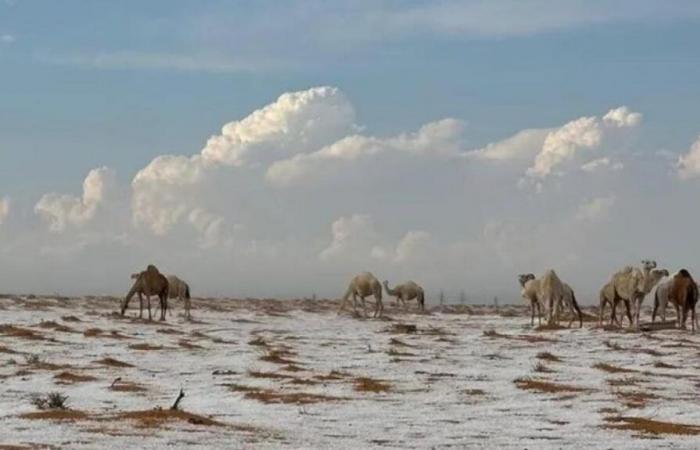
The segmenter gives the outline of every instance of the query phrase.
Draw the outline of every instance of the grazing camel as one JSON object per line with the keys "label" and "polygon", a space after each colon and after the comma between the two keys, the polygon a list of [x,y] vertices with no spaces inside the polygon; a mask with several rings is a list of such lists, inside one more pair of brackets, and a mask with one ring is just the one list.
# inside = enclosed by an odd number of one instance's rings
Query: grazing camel
{"label": "grazing camel", "polygon": [[381,317],[383,312],[382,293],[382,288],[380,283],[372,273],[368,272],[364,272],[353,277],[345,294],[342,299],[339,313],[343,309],[351,294],[353,299],[353,310],[357,313],[357,296],[361,299],[364,315],[367,318],[367,313],[365,297],[373,295],[375,299],[375,309],[373,317]]}
{"label": "grazing camel", "polygon": [[538,296],[547,309],[547,321],[549,325],[554,325],[558,323],[559,304],[563,301],[565,294],[564,286],[562,282],[554,271],[550,269],[545,272],[540,281],[540,291]]}
{"label": "grazing camel", "polygon": [[121,315],[123,316],[132,297],[138,293],[140,301],[140,318],[142,318],[143,306],[142,294],[146,296],[148,306],[149,320],[152,320],[150,302],[151,295],[157,295],[160,301],[161,313],[160,321],[166,321],[168,289],[168,281],[166,277],[161,274],[155,266],[149,265],[146,271],[131,275],[136,279],[131,289],[122,302],[121,309]]}
{"label": "grazing camel", "polygon": [[[641,269],[628,266],[617,272],[613,275],[610,281],[611,287],[604,287],[605,296],[601,295],[601,308],[599,321],[602,321],[602,311],[604,307],[604,296],[606,301],[611,301],[612,307],[611,323],[617,320],[615,312],[617,305],[620,301],[624,302],[628,312],[628,318],[633,319],[632,322],[638,330],[640,321],[641,305],[645,297],[661,279],[669,275],[667,269],[656,269],[657,266],[655,261],[643,260]],[[634,318],[630,312],[630,304],[634,313]]]}
{"label": "grazing camel", "polygon": [[189,285],[184,281],[174,275],[167,275],[168,285],[168,298],[171,299],[177,298],[184,302],[185,312],[186,319],[191,320],[191,298]]}
{"label": "grazing camel", "polygon": [[677,312],[680,308],[680,313],[677,319],[679,328],[685,328],[688,310],[691,312],[691,324],[692,332],[695,333],[696,325],[696,318],[695,309],[698,299],[698,287],[689,272],[685,269],[681,269],[673,278],[670,290],[669,298],[676,306]]}
{"label": "grazing camel", "polygon": [[[522,287],[521,295],[530,302],[531,310],[531,325],[534,325],[534,321],[535,309],[537,309],[538,315],[538,321],[541,325],[541,304],[538,298],[538,293],[540,290],[540,282],[535,277],[533,273],[519,275],[518,279]],[[577,315],[582,328],[582,313],[576,299],[575,294],[571,286],[566,283],[562,283],[563,293],[559,300],[560,303],[559,308],[566,307],[572,316],[568,325],[570,327]]]}
{"label": "grazing camel", "polygon": [[386,279],[383,283],[387,294],[396,298],[396,305],[398,305],[400,300],[405,308],[406,304],[406,301],[416,299],[421,310],[425,310],[425,296],[423,288],[413,281],[408,281],[398,285],[393,289],[390,288]]}
{"label": "grazing camel", "polygon": [[532,273],[527,274],[521,274],[517,277],[522,288],[521,292],[521,296],[525,299],[529,301],[531,310],[531,326],[534,326],[535,309],[537,311],[538,325],[541,325],[541,304],[538,295],[540,289],[539,285],[540,283]]}

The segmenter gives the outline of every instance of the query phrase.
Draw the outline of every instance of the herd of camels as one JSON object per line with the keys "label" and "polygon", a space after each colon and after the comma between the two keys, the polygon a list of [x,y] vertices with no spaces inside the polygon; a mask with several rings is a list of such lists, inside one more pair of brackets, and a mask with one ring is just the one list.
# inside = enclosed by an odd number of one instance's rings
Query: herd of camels
{"label": "herd of camels", "polygon": [[[643,260],[640,267],[627,266],[615,272],[600,291],[598,324],[602,325],[606,305],[611,307],[610,324],[622,325],[622,320],[617,319],[616,310],[620,302],[624,304],[630,325],[639,328],[641,306],[645,297],[656,287],[652,317],[653,323],[658,311],[661,321],[665,320],[666,307],[669,302],[674,305],[676,312],[676,327],[684,328],[690,311],[692,332],[695,332],[697,322],[695,308],[699,294],[698,286],[688,271],[683,268],[671,277],[667,269],[658,269],[655,261]],[[561,281],[554,270],[547,270],[539,279],[532,273],[518,275],[518,280],[521,286],[521,295],[530,305],[532,326],[536,312],[541,325],[543,308],[546,313],[546,319],[549,326],[558,324],[560,311],[566,307],[572,316],[568,326],[578,317],[579,327],[583,326],[583,315],[571,286]],[[145,271],[133,274],[134,283],[121,305],[121,314],[124,314],[132,297],[138,293],[140,304],[140,317],[143,317],[144,296],[146,297],[149,321],[152,319],[150,301],[151,296],[159,297],[160,321],[166,320],[167,305],[168,299],[178,298],[184,302],[186,319],[191,319],[190,286],[175,275],[165,276],[154,266],[150,264]],[[391,288],[386,280],[382,283],[370,272],[364,272],[353,277],[341,301],[340,312],[352,296],[353,311],[357,313],[358,302],[362,307],[364,317],[368,316],[365,298],[374,297],[374,317],[381,317],[384,309],[382,299],[383,291],[396,298],[396,304],[406,306],[407,301],[416,300],[420,309],[425,310],[425,293],[423,288],[411,280]]]}

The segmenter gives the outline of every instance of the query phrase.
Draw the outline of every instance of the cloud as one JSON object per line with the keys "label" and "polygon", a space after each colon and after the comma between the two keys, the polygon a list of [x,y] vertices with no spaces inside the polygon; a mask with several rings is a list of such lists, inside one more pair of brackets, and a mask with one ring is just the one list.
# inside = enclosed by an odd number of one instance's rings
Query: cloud
{"label": "cloud", "polygon": [[[372,219],[369,215],[361,214],[354,214],[347,217],[341,217],[334,221],[332,225],[332,240],[329,246],[322,250],[318,256],[321,261],[329,261],[341,259],[353,259],[359,254],[360,258],[369,256],[371,250],[377,239],[377,236]],[[365,250],[367,254],[363,254]]]}
{"label": "cloud", "polygon": [[526,170],[526,175],[532,179],[541,180],[547,177],[563,163],[572,159],[580,150],[591,150],[599,147],[605,136],[609,134],[611,129],[637,127],[641,121],[641,114],[631,112],[625,106],[608,111],[601,120],[594,116],[580,118],[569,122],[560,128],[549,133],[546,137],[541,150],[537,155],[532,166]]}
{"label": "cloud", "polygon": [[8,45],[12,44],[16,42],[16,39],[14,35],[8,34],[4,34],[0,35],[0,43],[7,45]]}
{"label": "cloud", "polygon": [[83,183],[83,192],[82,197],[53,193],[45,194],[35,206],[34,212],[48,222],[50,230],[54,232],[63,232],[69,226],[81,227],[91,221],[95,216],[101,204],[105,201],[106,197],[115,184],[115,172],[107,167],[101,167],[90,171]]}
{"label": "cloud", "polygon": [[393,153],[398,155],[437,158],[446,158],[458,155],[462,146],[463,122],[453,119],[444,119],[423,125],[418,131],[385,139],[358,135],[348,136],[315,152],[298,154],[290,158],[274,162],[266,172],[266,179],[275,187],[288,187],[303,183],[309,184],[321,177],[332,177],[337,171],[346,170],[348,166],[364,160],[370,159],[382,154]]}
{"label": "cloud", "polygon": [[[221,134],[210,137],[202,151],[194,156],[182,156],[166,155],[157,157],[146,167],[137,173],[132,182],[132,208],[134,224],[146,226],[156,234],[163,235],[199,206],[195,192],[217,168],[254,168],[288,156],[295,153],[317,148],[335,140],[356,129],[354,109],[340,90],[332,87],[317,87],[308,90],[283,94],[274,102],[252,113],[241,120],[228,123],[222,127]],[[229,176],[236,176],[236,172],[231,172]]]}
{"label": "cloud", "polygon": [[688,179],[696,177],[700,174],[700,137],[691,145],[690,150],[686,154],[678,156],[677,167],[678,174],[681,179]]}
{"label": "cloud", "polygon": [[10,198],[6,196],[5,196],[1,198],[0,199],[0,225],[2,225],[7,219],[9,215],[10,211]]}
{"label": "cloud", "polygon": [[575,218],[579,221],[592,223],[599,222],[607,218],[611,210],[614,206],[616,202],[616,195],[611,195],[609,196],[596,198],[586,202],[579,207],[576,213]]}
{"label": "cloud", "polygon": [[526,129],[518,132],[514,135],[498,142],[490,143],[484,147],[467,153],[468,157],[477,159],[497,161],[502,161],[526,159],[530,159],[534,157],[542,147],[547,136],[550,130],[546,129]]}
{"label": "cloud", "polygon": [[585,172],[593,173],[604,169],[608,168],[614,171],[618,171],[624,169],[624,164],[620,162],[613,162],[610,158],[606,157],[602,157],[590,161],[581,165],[581,169]]}

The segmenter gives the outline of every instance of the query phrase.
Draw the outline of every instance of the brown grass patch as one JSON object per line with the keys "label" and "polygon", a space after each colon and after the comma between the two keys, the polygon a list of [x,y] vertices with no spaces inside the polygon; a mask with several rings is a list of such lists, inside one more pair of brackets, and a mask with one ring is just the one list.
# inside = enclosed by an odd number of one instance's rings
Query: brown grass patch
{"label": "brown grass patch", "polygon": [[352,375],[348,373],[333,370],[325,375],[317,375],[313,377],[317,380],[324,381],[335,381],[340,380],[351,377]]}
{"label": "brown grass patch", "polygon": [[95,362],[102,365],[113,367],[134,367],[132,364],[126,363],[110,357],[107,357],[100,360],[96,361]]}
{"label": "brown grass patch", "polygon": [[532,343],[546,342],[550,343],[554,343],[559,342],[555,339],[534,335],[510,335],[502,334],[492,329],[483,331],[483,335],[490,338],[500,338],[518,340],[524,341]]}
{"label": "brown grass patch", "polygon": [[199,349],[203,349],[204,347],[194,344],[189,341],[185,339],[182,339],[178,341],[178,345],[183,348],[193,350]]}
{"label": "brown grass patch", "polygon": [[462,391],[462,392],[467,395],[472,396],[485,396],[486,394],[485,390],[479,389],[466,389]]}
{"label": "brown grass patch", "polygon": [[290,372],[298,372],[306,370],[293,364],[289,364],[281,369],[282,370]]}
{"label": "brown grass patch", "polygon": [[292,379],[297,378],[291,375],[272,372],[250,371],[248,373],[251,377],[255,378],[270,379]]}
{"label": "brown grass patch", "polygon": [[406,343],[396,338],[391,338],[389,342],[393,345],[396,346],[412,348],[415,348],[416,346],[409,344]]}
{"label": "brown grass patch", "polygon": [[259,358],[262,361],[278,364],[290,365],[294,365],[298,364],[297,362],[287,358],[294,354],[286,350],[277,349],[269,350],[267,354]]}
{"label": "brown grass patch", "polygon": [[611,378],[606,380],[608,385],[617,387],[620,386],[637,386],[639,383],[645,381],[640,378],[631,377],[627,377],[619,378]]}
{"label": "brown grass patch", "polygon": [[534,330],[537,332],[549,331],[553,331],[566,330],[567,328],[563,326],[556,324],[544,324],[546,325],[541,325],[537,326]]}
{"label": "brown grass patch", "polygon": [[551,369],[541,362],[537,362],[533,368],[534,372],[545,373],[551,373],[556,372],[552,369]]}
{"label": "brown grass patch", "polygon": [[52,329],[56,331],[63,332],[75,332],[75,330],[65,325],[60,324],[54,321],[43,321],[38,324],[38,327],[46,329]]}
{"label": "brown grass patch", "polygon": [[95,381],[98,379],[89,375],[81,375],[65,371],[55,375],[54,378],[56,380],[61,384],[73,384],[83,382]]}
{"label": "brown grass patch", "polygon": [[179,330],[174,329],[170,328],[161,328],[156,330],[156,332],[162,334],[177,335],[181,335],[185,334],[185,333]]}
{"label": "brown grass patch", "polygon": [[73,421],[88,419],[88,415],[81,411],[65,409],[66,410],[48,410],[22,414],[18,417],[25,419],[38,420]]}
{"label": "brown grass patch", "polygon": [[0,325],[0,334],[11,337],[14,337],[32,340],[41,340],[46,339],[42,335],[35,332],[29,329],[24,328],[5,324],[7,325]]}
{"label": "brown grass patch", "polygon": [[653,364],[653,366],[656,368],[671,369],[678,369],[679,367],[680,366],[676,366],[662,362],[663,361],[658,361]]}
{"label": "brown grass patch", "polygon": [[639,391],[626,391],[618,390],[615,394],[626,407],[631,408],[644,408],[649,400],[659,399],[660,397],[656,395],[647,392]]}
{"label": "brown grass patch", "polygon": [[627,369],[606,363],[595,363],[592,367],[596,369],[601,370],[608,373],[638,373],[638,371],[633,369]]}
{"label": "brown grass patch", "polygon": [[152,428],[159,427],[170,422],[184,422],[196,425],[209,426],[224,426],[226,425],[207,417],[179,410],[161,409],[155,409],[151,410],[135,411],[120,413],[117,417],[121,419],[134,420],[138,423],[138,426],[145,428]]}
{"label": "brown grass patch", "polygon": [[256,337],[256,338],[249,341],[248,344],[248,345],[255,346],[260,346],[267,347],[270,345],[261,337]]}
{"label": "brown grass patch", "polygon": [[392,391],[392,386],[388,383],[384,381],[370,378],[368,377],[359,377],[354,380],[354,387],[355,391],[362,392],[384,393]]}
{"label": "brown grass patch", "polygon": [[540,352],[535,356],[539,359],[548,361],[553,362],[562,362],[561,358],[558,357],[548,352]]}
{"label": "brown grass patch", "polygon": [[83,334],[86,337],[95,337],[100,335],[104,332],[100,329],[98,328],[91,328],[84,331]]}
{"label": "brown grass patch", "polygon": [[244,398],[255,400],[267,404],[297,404],[301,405],[344,400],[348,400],[344,398],[300,392],[291,392],[287,393],[268,390],[255,390],[244,393]]}
{"label": "brown grass patch", "polygon": [[7,347],[0,345],[0,353],[11,354],[17,354],[18,352]]}
{"label": "brown grass patch", "polygon": [[116,392],[144,392],[148,390],[144,386],[134,383],[126,381],[119,381],[110,386],[109,389]]}
{"label": "brown grass patch", "polygon": [[581,393],[592,392],[591,389],[551,382],[546,380],[527,378],[519,378],[513,381],[519,389],[528,390],[544,393]]}
{"label": "brown grass patch", "polygon": [[80,320],[78,317],[71,315],[67,315],[69,316],[62,316],[61,319],[62,320],[66,322],[81,322],[81,318]]}
{"label": "brown grass patch", "polygon": [[154,351],[161,350],[165,347],[161,346],[154,346],[150,344],[146,343],[140,343],[138,344],[133,344],[128,346],[129,348],[133,350],[146,351]]}
{"label": "brown grass patch", "polygon": [[604,418],[607,423],[603,428],[620,430],[635,431],[642,434],[661,435],[669,434],[674,435],[700,435],[700,426],[694,425],[673,423],[660,421],[638,417],[631,417],[617,416]]}

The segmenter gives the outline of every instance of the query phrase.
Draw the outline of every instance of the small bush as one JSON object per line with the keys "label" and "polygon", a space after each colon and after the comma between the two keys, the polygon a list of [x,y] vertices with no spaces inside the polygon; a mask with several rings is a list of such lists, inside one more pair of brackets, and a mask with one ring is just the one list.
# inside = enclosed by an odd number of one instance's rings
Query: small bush
{"label": "small bush", "polygon": [[41,410],[63,410],[67,407],[66,403],[69,397],[59,392],[52,392],[43,396],[37,394],[33,396],[31,401],[34,406]]}

